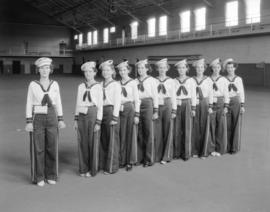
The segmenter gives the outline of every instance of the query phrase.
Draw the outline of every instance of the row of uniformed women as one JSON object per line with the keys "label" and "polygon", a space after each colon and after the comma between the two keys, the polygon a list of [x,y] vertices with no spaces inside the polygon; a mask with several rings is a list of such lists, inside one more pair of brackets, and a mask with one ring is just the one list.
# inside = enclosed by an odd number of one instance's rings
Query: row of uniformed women
{"label": "row of uniformed women", "polygon": [[[220,76],[221,64],[220,58],[215,60],[210,64],[213,71],[211,77],[203,76],[206,66],[204,58],[193,63],[196,70],[196,76],[191,78],[187,76],[189,67],[186,60],[179,61],[175,65],[179,74],[179,78],[173,79],[169,78],[166,74],[169,69],[167,59],[162,59],[155,64],[159,75],[156,79],[148,75],[149,65],[147,60],[138,61],[135,66],[139,76],[135,81],[129,77],[130,67],[126,61],[117,65],[121,78],[120,82],[114,80],[115,69],[112,60],[105,61],[100,66],[104,79],[102,83],[95,82],[95,76],[97,71],[95,62],[84,63],[81,68],[84,73],[86,81],[80,84],[78,88],[75,116],[75,127],[78,136],[79,170],[81,176],[95,176],[99,170],[103,170],[105,174],[115,173],[121,167],[131,170],[133,165],[142,163],[146,166],[150,166],[157,162],[164,164],[175,158],[189,159],[191,156],[204,158],[209,155],[218,156],[227,152],[234,153],[240,150],[241,115],[244,111],[244,90],[241,78],[235,75],[236,63],[231,59],[224,61],[224,67],[228,73],[227,78]],[[57,173],[50,177],[50,168],[46,161],[41,164],[35,155],[42,151],[44,157],[44,148],[37,147],[36,143],[44,142],[44,138],[38,137],[36,131],[40,131],[39,125],[40,121],[35,117],[42,117],[45,121],[50,117],[49,108],[55,108],[58,114],[60,127],[63,127],[62,118],[61,100],[55,102],[48,86],[42,84],[42,66],[37,63],[41,77],[40,82],[31,82],[29,89],[33,83],[40,86],[40,91],[45,96],[39,95],[33,103],[29,97],[27,101],[27,130],[32,131],[31,121],[34,121],[33,144],[33,156],[32,171],[33,181],[40,185],[44,185],[44,180],[54,185]],[[42,130],[47,133],[50,126],[48,122],[43,123]],[[54,149],[50,152],[45,146],[45,154],[57,154]],[[37,108],[42,109],[47,106],[47,113],[42,113]],[[34,108],[34,113],[30,112],[30,107]],[[48,136],[43,134],[46,140],[50,140]],[[57,107],[48,106],[50,101],[51,103]],[[50,84],[58,84],[52,80]],[[60,100],[59,88],[58,95]]]}

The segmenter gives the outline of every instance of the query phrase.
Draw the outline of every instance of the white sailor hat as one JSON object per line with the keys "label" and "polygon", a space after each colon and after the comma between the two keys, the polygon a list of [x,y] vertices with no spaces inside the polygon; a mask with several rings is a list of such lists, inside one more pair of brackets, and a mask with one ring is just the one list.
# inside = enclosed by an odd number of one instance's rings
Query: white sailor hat
{"label": "white sailor hat", "polygon": [[156,62],[156,64],[157,66],[163,64],[168,64],[168,59],[166,58],[164,58]]}
{"label": "white sailor hat", "polygon": [[120,63],[116,66],[118,69],[122,67],[128,67],[129,66],[128,61],[124,61]]}
{"label": "white sailor hat", "polygon": [[197,60],[193,62],[193,67],[195,67],[199,65],[204,65],[205,63],[205,59],[203,58],[198,60]]}
{"label": "white sailor hat", "polygon": [[176,68],[177,66],[182,64],[187,65],[188,63],[187,64],[187,59],[182,59],[184,60],[178,61],[175,65]]}
{"label": "white sailor hat", "polygon": [[106,66],[110,66],[113,65],[113,60],[109,60],[102,62],[99,66],[100,69]]}
{"label": "white sailor hat", "polygon": [[230,58],[226,59],[223,63],[223,68],[226,69],[226,65],[231,62],[234,63],[235,63],[234,59]]}
{"label": "white sailor hat", "polygon": [[51,65],[52,63],[52,59],[50,58],[44,57],[42,57],[40,58],[35,61],[35,65],[38,67],[40,67],[46,65]]}
{"label": "white sailor hat", "polygon": [[145,60],[139,60],[138,63],[137,61],[135,65],[143,64],[144,65],[148,64],[148,59],[143,59]]}
{"label": "white sailor hat", "polygon": [[217,58],[213,60],[210,64],[210,66],[215,66],[213,65],[221,64],[221,59],[219,58]]}
{"label": "white sailor hat", "polygon": [[81,65],[81,70],[84,71],[91,69],[97,68],[96,67],[96,62],[92,61],[88,61],[90,62],[87,62]]}

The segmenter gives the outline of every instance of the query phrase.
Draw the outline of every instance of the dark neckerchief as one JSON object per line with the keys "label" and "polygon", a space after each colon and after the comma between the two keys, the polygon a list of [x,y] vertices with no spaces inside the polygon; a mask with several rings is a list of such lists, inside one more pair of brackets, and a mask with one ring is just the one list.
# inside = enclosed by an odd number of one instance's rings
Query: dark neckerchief
{"label": "dark neckerchief", "polygon": [[52,105],[52,101],[49,96],[48,93],[50,89],[52,84],[53,84],[54,81],[51,80],[47,89],[44,88],[42,84],[38,81],[36,80],[35,82],[39,85],[44,93],[45,93],[41,102],[42,107],[43,106],[48,105],[48,107],[51,107]]}
{"label": "dark neckerchief", "polygon": [[87,82],[84,82],[86,90],[83,96],[83,101],[86,101],[86,97],[90,103],[92,100],[90,90],[92,87],[100,83],[95,82],[89,86],[88,86]]}

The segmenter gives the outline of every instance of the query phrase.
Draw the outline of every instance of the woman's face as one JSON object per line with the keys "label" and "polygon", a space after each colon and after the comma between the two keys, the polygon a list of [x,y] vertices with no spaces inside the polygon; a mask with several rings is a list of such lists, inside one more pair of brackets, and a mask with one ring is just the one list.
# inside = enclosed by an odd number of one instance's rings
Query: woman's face
{"label": "woman's face", "polygon": [[234,64],[227,64],[226,67],[226,69],[229,75],[234,75],[235,71],[235,69]]}
{"label": "woman's face", "polygon": [[39,72],[41,77],[45,78],[49,77],[49,76],[51,72],[51,66],[49,65],[44,65],[40,67],[39,68]]}
{"label": "woman's face", "polygon": [[196,71],[197,75],[202,75],[204,73],[205,69],[205,65],[203,64],[199,64],[197,65],[196,66]]}
{"label": "woman's face", "polygon": [[187,65],[183,64],[179,64],[178,66],[177,64],[177,70],[180,76],[182,76],[186,75],[186,74],[188,70]]}
{"label": "woman's face", "polygon": [[212,66],[213,74],[219,75],[221,70],[221,65],[220,64],[216,64]]}
{"label": "woman's face", "polygon": [[84,71],[84,75],[87,81],[93,80],[96,74],[95,70],[93,68],[89,68],[91,69],[88,69]]}
{"label": "woman's face", "polygon": [[104,79],[108,79],[112,78],[113,72],[114,72],[110,66],[104,66],[102,69],[102,77],[103,75]]}
{"label": "woman's face", "polygon": [[126,66],[121,66],[119,69],[119,73],[121,77],[121,78],[125,78],[128,77],[129,71],[128,67]]}
{"label": "woman's face", "polygon": [[148,70],[144,64],[138,64],[137,68],[139,76],[140,75],[141,76],[145,76],[146,75]]}
{"label": "woman's face", "polygon": [[157,68],[157,69],[159,73],[159,75],[165,75],[168,70],[168,65],[164,63],[162,63],[158,65]]}

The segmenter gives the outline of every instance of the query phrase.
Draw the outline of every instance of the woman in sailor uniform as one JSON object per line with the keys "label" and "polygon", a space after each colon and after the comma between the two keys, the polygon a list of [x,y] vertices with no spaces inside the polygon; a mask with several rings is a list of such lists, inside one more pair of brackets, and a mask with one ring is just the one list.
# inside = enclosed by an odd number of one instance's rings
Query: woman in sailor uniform
{"label": "woman in sailor uniform", "polygon": [[212,156],[221,156],[221,154],[225,154],[227,151],[227,132],[226,113],[228,112],[229,98],[228,87],[228,83],[226,78],[220,75],[221,67],[221,61],[219,57],[210,63],[211,71],[212,69],[212,74],[210,78],[213,82],[213,112],[211,115],[210,130],[211,138],[211,142],[208,146],[208,153],[211,153]]}
{"label": "woman in sailor uniform", "polygon": [[121,103],[121,87],[119,83],[113,79],[114,74],[115,76],[115,71],[112,60],[108,60],[100,64],[100,69],[101,69],[104,80],[102,83],[103,89],[103,116],[101,124],[100,151],[100,167],[104,172],[104,174],[112,174],[117,172],[119,168],[119,114]]}
{"label": "woman in sailor uniform", "polygon": [[146,58],[145,60],[141,60],[136,63],[135,66],[139,76],[136,80],[139,91],[139,97],[141,102],[140,107],[140,117],[138,129],[138,163],[143,162],[144,166],[145,167],[154,165],[155,155],[154,136],[154,132],[153,121],[158,118],[158,99],[157,84],[157,80],[147,74],[150,68],[150,67]]}
{"label": "woman in sailor uniform", "polygon": [[205,59],[201,59],[194,62],[193,65],[196,70],[196,76],[193,77],[196,85],[196,115],[194,118],[192,133],[192,137],[193,155],[195,157],[200,156],[203,160],[207,155],[207,146],[210,142],[209,129],[210,123],[210,119],[209,114],[213,113],[212,109],[213,103],[213,84],[212,80],[208,77],[203,74],[206,68]]}
{"label": "woman in sailor uniform", "polygon": [[84,74],[86,81],[82,83],[78,86],[76,106],[75,113],[75,121],[74,126],[77,131],[78,141],[79,172],[81,177],[86,177],[95,176],[98,171],[99,144],[100,128],[102,118],[103,108],[103,91],[100,83],[96,82],[95,78],[97,71],[95,62],[86,62],[80,67]]}
{"label": "woman in sailor uniform", "polygon": [[128,60],[117,65],[119,72],[121,78],[120,83],[122,89],[121,96],[120,120],[120,167],[126,167],[127,171],[131,170],[133,165],[137,163],[137,129],[136,129],[139,122],[139,115],[140,103],[138,90],[137,86],[137,82],[129,77],[129,75],[131,68],[128,63]]}
{"label": "woman in sailor uniform", "polygon": [[228,152],[234,154],[232,153],[236,153],[240,150],[241,140],[242,116],[242,115],[245,111],[244,105],[245,101],[245,95],[243,83],[242,78],[238,76],[235,73],[236,68],[237,70],[237,65],[235,61],[231,58],[224,61],[224,68],[227,72],[228,74],[226,78],[227,78],[229,84],[228,87],[230,101],[229,104],[229,108],[227,116],[228,146]]}
{"label": "woman in sailor uniform", "polygon": [[189,69],[189,67],[186,59],[184,59],[175,64],[177,70],[179,75],[179,77],[174,80],[176,95],[177,110],[174,129],[174,158],[179,159],[177,158],[181,158],[187,161],[191,156],[191,151],[192,145],[191,147],[192,124],[192,118],[195,117],[196,111],[195,113],[196,107],[196,86],[194,80],[186,75]]}
{"label": "woman in sailor uniform", "polygon": [[176,116],[176,95],[174,83],[173,79],[167,76],[166,74],[169,69],[169,65],[166,57],[156,63],[156,67],[159,74],[157,78],[157,82],[159,110],[159,116],[156,122],[155,135],[155,161],[160,163],[165,164],[173,159],[173,120]]}
{"label": "woman in sailor uniform", "polygon": [[26,131],[30,132],[31,170],[32,182],[37,184],[39,186],[45,186],[45,181],[49,184],[56,184],[58,173],[58,129],[66,127],[63,118],[62,106],[59,87],[57,82],[49,79],[49,76],[53,69],[52,64],[52,60],[49,58],[40,58],[34,62],[40,75],[40,80],[31,82],[28,89],[26,108]]}

